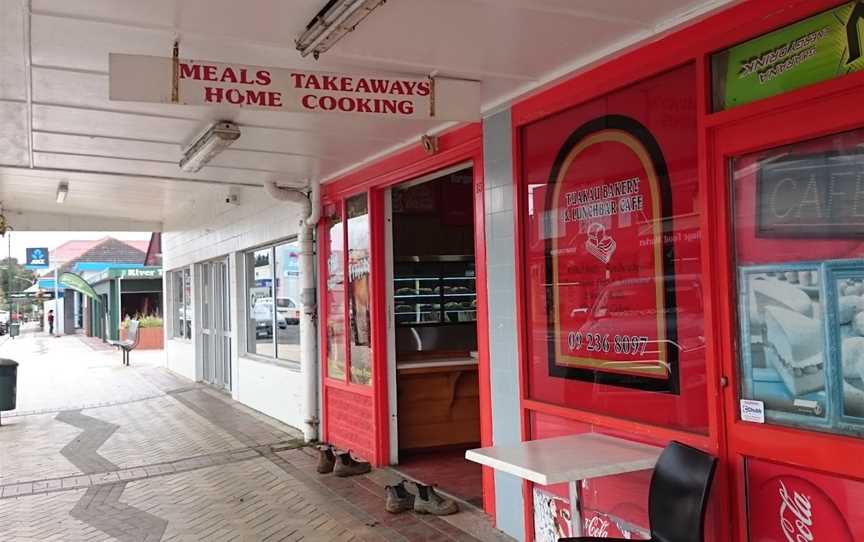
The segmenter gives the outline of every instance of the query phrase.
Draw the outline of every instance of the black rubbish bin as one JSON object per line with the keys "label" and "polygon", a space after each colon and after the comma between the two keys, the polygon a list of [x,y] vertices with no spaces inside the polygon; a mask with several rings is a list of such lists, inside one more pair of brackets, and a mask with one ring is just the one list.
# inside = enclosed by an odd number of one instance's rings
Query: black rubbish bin
{"label": "black rubbish bin", "polygon": [[16,406],[17,370],[19,363],[9,359],[0,359],[0,411],[14,410]]}

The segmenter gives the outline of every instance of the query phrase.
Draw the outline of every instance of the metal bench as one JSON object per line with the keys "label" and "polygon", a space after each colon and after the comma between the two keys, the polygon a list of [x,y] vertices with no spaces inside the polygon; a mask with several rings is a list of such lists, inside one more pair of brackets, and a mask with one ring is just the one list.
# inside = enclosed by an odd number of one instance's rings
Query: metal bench
{"label": "metal bench", "polygon": [[123,354],[122,364],[129,367],[129,353],[136,348],[139,342],[139,326],[140,322],[137,320],[129,320],[127,328],[127,339],[122,341],[109,340],[108,343],[121,349]]}

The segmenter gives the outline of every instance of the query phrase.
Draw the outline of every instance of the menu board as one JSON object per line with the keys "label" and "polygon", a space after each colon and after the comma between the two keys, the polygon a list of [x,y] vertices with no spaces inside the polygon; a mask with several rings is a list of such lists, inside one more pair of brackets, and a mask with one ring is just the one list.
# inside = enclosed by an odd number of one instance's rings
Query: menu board
{"label": "menu board", "polygon": [[864,237],[864,152],[842,152],[829,151],[811,154],[792,154],[760,165],[757,180],[757,235],[761,237]]}
{"label": "menu board", "polygon": [[[626,116],[606,115],[585,123],[569,137],[560,150],[551,171],[546,192],[545,208],[559,211],[547,214],[546,253],[551,262],[547,269],[547,306],[553,317],[549,322],[550,362],[553,374],[561,367],[603,372],[605,381],[640,385],[649,388],[665,388],[676,362],[677,350],[668,346],[677,342],[675,321],[666,315],[676,307],[676,290],[671,275],[675,255],[670,221],[663,219],[671,215],[671,197],[666,162],[657,142],[639,121]],[[629,174],[625,178],[612,177],[602,162],[612,163]]]}

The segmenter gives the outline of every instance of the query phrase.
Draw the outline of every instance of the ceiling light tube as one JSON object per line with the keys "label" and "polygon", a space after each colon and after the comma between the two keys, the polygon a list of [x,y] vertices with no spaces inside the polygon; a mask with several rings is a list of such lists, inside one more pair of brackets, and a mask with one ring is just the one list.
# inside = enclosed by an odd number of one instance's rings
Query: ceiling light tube
{"label": "ceiling light tube", "polygon": [[330,0],[318,14],[307,24],[306,29],[296,42],[296,48],[304,58],[311,53],[317,59],[320,54],[328,50],[348,33],[353,31],[359,23],[363,20],[375,9],[384,4],[386,0]]}
{"label": "ceiling light tube", "polygon": [[56,203],[60,204],[64,203],[68,195],[68,182],[62,180],[58,186],[56,196]]}
{"label": "ceiling light tube", "polygon": [[237,125],[227,121],[220,121],[207,128],[199,137],[184,150],[184,155],[178,164],[183,171],[194,173],[199,171],[214,157],[228,147],[242,135]]}

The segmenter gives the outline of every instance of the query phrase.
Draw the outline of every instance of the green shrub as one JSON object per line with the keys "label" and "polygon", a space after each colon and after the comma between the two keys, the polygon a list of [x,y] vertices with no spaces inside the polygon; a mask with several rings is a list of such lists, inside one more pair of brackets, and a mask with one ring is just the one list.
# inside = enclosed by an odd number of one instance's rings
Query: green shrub
{"label": "green shrub", "polygon": [[133,318],[124,320],[122,324],[123,329],[127,329],[129,320],[139,320],[139,328],[157,328],[163,326],[163,320],[161,316],[155,315],[144,315],[137,314]]}

